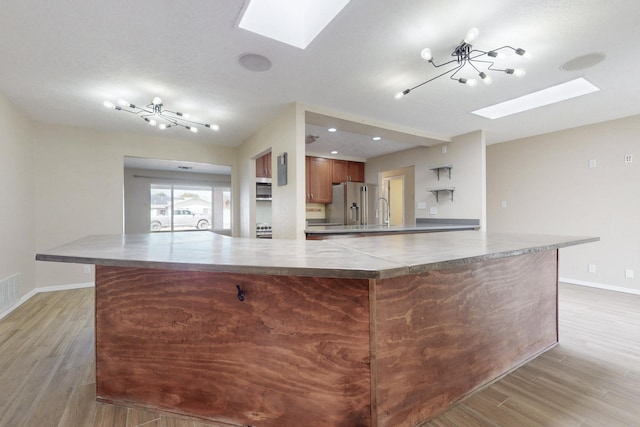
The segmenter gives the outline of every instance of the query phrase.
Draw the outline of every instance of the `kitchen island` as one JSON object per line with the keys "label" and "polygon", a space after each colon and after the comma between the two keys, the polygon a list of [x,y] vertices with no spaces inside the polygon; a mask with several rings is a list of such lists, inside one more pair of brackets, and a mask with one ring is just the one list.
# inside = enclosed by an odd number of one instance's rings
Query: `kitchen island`
{"label": "kitchen island", "polygon": [[242,426],[412,426],[437,415],[468,394],[558,344],[557,303],[558,251],[563,247],[597,241],[598,238],[487,234],[475,231],[462,231],[320,241],[302,241],[231,238],[207,232],[91,236],[36,255],[37,260],[96,264],[96,382],[99,401],[147,407]]}

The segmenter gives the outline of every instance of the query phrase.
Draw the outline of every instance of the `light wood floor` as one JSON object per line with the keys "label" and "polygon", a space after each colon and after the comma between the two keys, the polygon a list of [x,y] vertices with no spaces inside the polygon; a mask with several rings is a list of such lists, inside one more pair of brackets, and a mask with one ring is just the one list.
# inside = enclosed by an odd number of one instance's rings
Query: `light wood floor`
{"label": "light wood floor", "polygon": [[[576,426],[589,427],[640,426],[640,296],[636,296],[561,284],[560,299],[560,345],[497,382],[472,396],[422,427],[543,426]],[[36,295],[0,322],[0,427],[104,427],[166,426],[187,427],[229,427],[223,424],[208,424],[189,419],[169,416],[150,411],[95,403],[93,324],[93,288]]]}

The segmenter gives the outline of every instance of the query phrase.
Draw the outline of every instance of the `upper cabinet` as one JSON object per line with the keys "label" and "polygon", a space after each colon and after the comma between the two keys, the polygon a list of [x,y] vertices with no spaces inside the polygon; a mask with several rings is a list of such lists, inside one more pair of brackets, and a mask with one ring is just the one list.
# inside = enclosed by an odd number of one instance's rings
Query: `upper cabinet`
{"label": "upper cabinet", "polygon": [[364,163],[342,160],[333,159],[332,162],[332,183],[336,184],[350,181],[355,182],[364,182]]}
{"label": "upper cabinet", "polygon": [[270,152],[256,159],[256,177],[261,178],[272,178],[271,164],[272,154]]}
{"label": "upper cabinet", "polygon": [[332,160],[327,158],[307,156],[306,159],[306,201],[314,203],[332,203]]}

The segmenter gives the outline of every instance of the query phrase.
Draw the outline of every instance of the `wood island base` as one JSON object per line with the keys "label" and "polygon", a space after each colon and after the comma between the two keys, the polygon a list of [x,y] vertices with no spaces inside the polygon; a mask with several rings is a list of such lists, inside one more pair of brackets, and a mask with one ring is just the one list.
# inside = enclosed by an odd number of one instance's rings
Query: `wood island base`
{"label": "wood island base", "polygon": [[558,344],[557,307],[558,250],[547,250],[384,279],[313,277],[209,272],[154,268],[96,266],[96,372],[98,400],[151,408],[241,426],[271,427],[328,426],[335,427],[380,426],[390,427],[413,426],[438,415],[465,396]]}

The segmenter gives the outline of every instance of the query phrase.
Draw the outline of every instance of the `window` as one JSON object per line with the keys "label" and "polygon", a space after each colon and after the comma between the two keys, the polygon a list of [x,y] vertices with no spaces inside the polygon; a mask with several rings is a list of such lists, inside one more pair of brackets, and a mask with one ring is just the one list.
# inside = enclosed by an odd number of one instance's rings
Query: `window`
{"label": "window", "polygon": [[[218,214],[214,208],[214,187],[206,186],[178,185],[170,184],[150,184],[150,228],[151,232],[165,231],[206,230],[211,229],[212,222],[218,224],[217,214],[222,218],[220,224],[224,225],[224,204],[220,201],[221,208]],[[212,217],[213,212],[217,213]]]}

